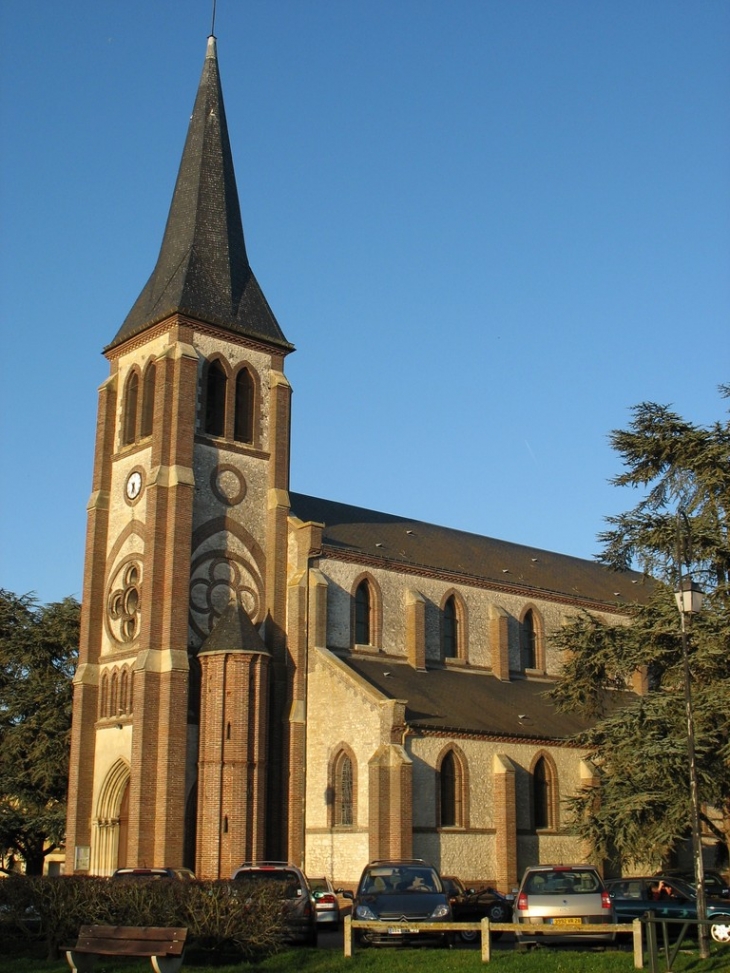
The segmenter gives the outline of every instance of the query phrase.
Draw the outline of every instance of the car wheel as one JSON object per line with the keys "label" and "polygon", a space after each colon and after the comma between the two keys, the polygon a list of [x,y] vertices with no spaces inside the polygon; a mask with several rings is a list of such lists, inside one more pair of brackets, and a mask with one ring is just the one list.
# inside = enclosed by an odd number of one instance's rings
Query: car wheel
{"label": "car wheel", "polygon": [[[502,903],[497,902],[490,907],[488,915],[490,922],[510,922],[510,916],[507,908]],[[501,931],[491,932],[491,938],[495,941],[501,938],[502,934]]]}
{"label": "car wheel", "polygon": [[464,930],[459,933],[461,940],[466,943],[472,943],[476,941],[480,936],[480,932],[477,930]]}
{"label": "car wheel", "polygon": [[491,922],[505,922],[509,921],[507,914],[507,910],[502,903],[497,902],[490,907],[488,914],[488,916]]}
{"label": "car wheel", "polygon": [[730,915],[717,915],[712,917],[712,923],[710,927],[710,931],[712,938],[715,942],[727,944],[730,943]]}

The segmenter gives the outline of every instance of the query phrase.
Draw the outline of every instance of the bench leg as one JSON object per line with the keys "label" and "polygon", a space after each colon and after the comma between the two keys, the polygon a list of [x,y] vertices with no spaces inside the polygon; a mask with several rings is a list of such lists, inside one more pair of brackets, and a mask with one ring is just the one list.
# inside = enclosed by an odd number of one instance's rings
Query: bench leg
{"label": "bench leg", "polygon": [[68,963],[74,973],[89,973],[93,970],[97,955],[93,954],[79,953],[73,950],[67,950],[65,954]]}
{"label": "bench leg", "polygon": [[183,957],[151,956],[151,962],[155,973],[178,973],[182,965]]}

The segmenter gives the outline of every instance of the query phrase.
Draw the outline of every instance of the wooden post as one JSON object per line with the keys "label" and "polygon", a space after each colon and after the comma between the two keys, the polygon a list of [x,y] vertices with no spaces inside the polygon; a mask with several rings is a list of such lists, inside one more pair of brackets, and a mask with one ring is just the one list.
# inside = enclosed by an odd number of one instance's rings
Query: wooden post
{"label": "wooden post", "polygon": [[642,934],[642,924],[640,919],[634,919],[632,924],[633,928],[634,969],[643,969],[644,964]]}
{"label": "wooden post", "polygon": [[344,955],[347,959],[352,956],[352,920],[351,915],[346,915],[344,918]]}
{"label": "wooden post", "polygon": [[491,956],[491,943],[490,922],[488,917],[483,917],[481,921],[481,958],[483,963],[490,962]]}

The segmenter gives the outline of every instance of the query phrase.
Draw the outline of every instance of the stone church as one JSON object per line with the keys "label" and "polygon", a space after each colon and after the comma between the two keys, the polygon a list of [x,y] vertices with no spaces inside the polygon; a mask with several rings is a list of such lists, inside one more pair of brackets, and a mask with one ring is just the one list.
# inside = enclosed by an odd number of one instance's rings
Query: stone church
{"label": "stone church", "polygon": [[354,883],[367,860],[394,856],[423,857],[445,872],[511,889],[527,864],[585,858],[587,852],[571,834],[563,800],[591,782],[593,770],[570,738],[584,725],[555,711],[545,695],[561,666],[549,635],[582,609],[619,625],[639,592],[640,576],[613,574],[595,563],[293,492],[289,482],[290,390],[283,364],[292,350],[250,267],[244,238],[214,37],[210,38],[157,265],[106,351],[111,371],[99,391],[93,484],[88,510],[81,644],[74,693],[66,872],[107,875],[120,865],[191,866],[201,878],[227,877],[245,860],[289,860],[339,883]]}

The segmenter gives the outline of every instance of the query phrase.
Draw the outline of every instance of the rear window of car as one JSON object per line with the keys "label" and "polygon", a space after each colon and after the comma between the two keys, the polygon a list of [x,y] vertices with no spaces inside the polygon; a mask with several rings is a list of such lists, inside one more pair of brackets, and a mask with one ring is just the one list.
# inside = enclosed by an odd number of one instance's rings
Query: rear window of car
{"label": "rear window of car", "polygon": [[239,870],[234,878],[239,881],[247,881],[257,883],[274,883],[279,887],[282,898],[293,898],[301,895],[303,890],[298,874],[290,870],[266,869],[252,869],[250,870]]}
{"label": "rear window of car", "polygon": [[567,870],[534,872],[528,875],[525,884],[524,891],[529,894],[538,895],[562,895],[595,893],[602,890],[602,883],[597,873],[591,870],[577,870]]}
{"label": "rear window of car", "polygon": [[644,891],[643,884],[638,881],[624,881],[626,882],[610,883],[609,891],[615,895],[622,898],[635,899],[639,900],[643,897]]}

